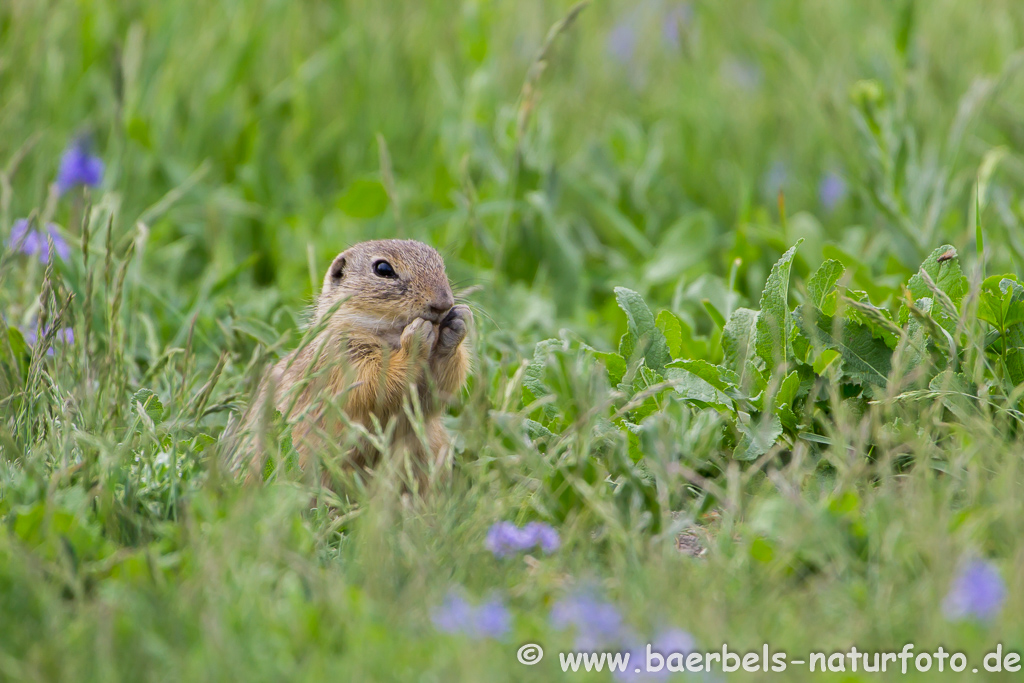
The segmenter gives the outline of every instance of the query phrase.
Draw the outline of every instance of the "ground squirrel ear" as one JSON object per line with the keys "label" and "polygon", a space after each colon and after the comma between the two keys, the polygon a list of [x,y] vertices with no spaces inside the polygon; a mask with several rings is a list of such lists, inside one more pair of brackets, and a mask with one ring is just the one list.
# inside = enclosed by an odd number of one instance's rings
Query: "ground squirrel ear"
{"label": "ground squirrel ear", "polygon": [[343,277],[346,264],[346,257],[344,253],[341,253],[335,258],[328,270],[327,280],[332,284],[339,284]]}

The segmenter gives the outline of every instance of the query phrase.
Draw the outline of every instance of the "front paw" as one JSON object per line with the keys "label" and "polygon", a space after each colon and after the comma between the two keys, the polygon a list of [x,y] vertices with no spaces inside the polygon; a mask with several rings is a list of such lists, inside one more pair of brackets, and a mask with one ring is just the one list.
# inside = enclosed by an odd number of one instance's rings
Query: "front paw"
{"label": "front paw", "polygon": [[434,346],[437,338],[437,334],[433,323],[423,318],[417,318],[406,326],[402,333],[400,341],[402,351],[411,356],[426,356]]}
{"label": "front paw", "polygon": [[464,339],[473,321],[473,315],[471,309],[465,305],[457,305],[452,308],[440,324],[440,328],[437,343],[436,354],[447,355],[453,352]]}

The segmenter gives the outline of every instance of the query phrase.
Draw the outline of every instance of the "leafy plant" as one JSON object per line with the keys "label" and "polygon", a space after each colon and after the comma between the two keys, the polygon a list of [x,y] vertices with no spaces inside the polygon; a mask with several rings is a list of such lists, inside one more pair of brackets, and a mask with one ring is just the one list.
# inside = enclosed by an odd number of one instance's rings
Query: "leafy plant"
{"label": "leafy plant", "polygon": [[[843,284],[845,268],[838,260],[826,260],[809,276],[798,304],[790,303],[790,272],[799,241],[774,264],[761,296],[759,310],[736,308],[721,329],[722,361],[715,363],[710,352],[699,358],[683,355],[684,324],[667,309],[655,316],[638,293],[621,287],[614,291],[628,324],[615,353],[598,351],[585,344],[554,340],[539,343],[524,386],[527,401],[565,391],[545,383],[544,367],[551,349],[559,349],[563,364],[568,353],[584,354],[601,364],[616,398],[607,413],[628,441],[631,460],[640,466],[645,456],[640,435],[644,422],[675,400],[697,410],[714,410],[726,418],[732,460],[748,462],[803,441],[816,451],[828,446],[835,397],[859,410],[883,398],[911,398],[905,377],[916,377],[912,384],[936,389],[938,380],[954,371],[958,388],[1001,380],[1007,398],[1024,377],[1024,289],[1012,275],[990,277],[982,285],[976,319],[968,307],[968,285],[954,247],[946,244],[934,250],[891,302],[900,304],[898,310],[872,304],[866,292],[850,290]],[[970,378],[956,371],[969,359],[967,344],[979,332],[985,339],[982,350],[988,361],[981,376]],[[567,427],[550,403],[533,413],[539,427],[551,433]],[[992,329],[987,336],[979,328],[984,322]]]}

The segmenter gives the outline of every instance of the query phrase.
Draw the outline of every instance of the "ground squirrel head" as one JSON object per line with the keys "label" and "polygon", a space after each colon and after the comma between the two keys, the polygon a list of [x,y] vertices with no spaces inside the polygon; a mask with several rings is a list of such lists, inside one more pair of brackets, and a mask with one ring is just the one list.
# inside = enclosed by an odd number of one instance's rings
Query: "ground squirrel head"
{"label": "ground squirrel head", "polygon": [[417,318],[424,318],[439,324],[455,303],[442,258],[435,249],[418,241],[389,239],[358,243],[337,256],[326,273],[322,290],[316,305],[316,321],[321,320],[334,307],[334,317],[347,328],[361,329],[386,338],[399,334],[406,325]]}

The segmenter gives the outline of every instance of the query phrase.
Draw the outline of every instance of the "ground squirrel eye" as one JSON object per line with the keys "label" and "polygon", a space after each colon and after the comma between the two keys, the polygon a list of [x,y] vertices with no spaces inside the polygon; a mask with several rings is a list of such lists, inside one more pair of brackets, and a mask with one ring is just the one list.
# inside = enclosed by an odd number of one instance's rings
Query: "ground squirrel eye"
{"label": "ground squirrel eye", "polygon": [[384,260],[379,260],[373,263],[373,271],[377,276],[387,278],[397,278],[398,276],[391,264]]}

